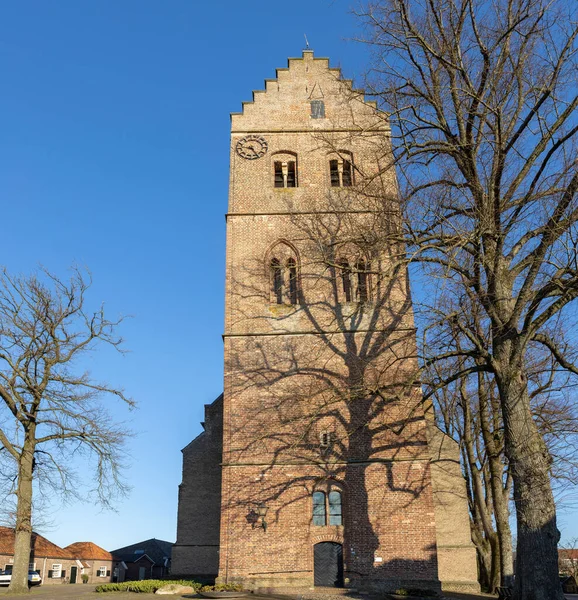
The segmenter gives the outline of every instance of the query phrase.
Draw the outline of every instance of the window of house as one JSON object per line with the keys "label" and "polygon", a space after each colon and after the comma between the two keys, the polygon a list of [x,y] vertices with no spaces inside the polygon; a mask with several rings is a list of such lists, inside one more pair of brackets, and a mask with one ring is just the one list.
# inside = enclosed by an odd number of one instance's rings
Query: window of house
{"label": "window of house", "polygon": [[333,442],[333,432],[322,432],[320,435],[320,444],[321,448],[330,448]]}
{"label": "window of house", "polygon": [[320,100],[314,100],[310,102],[311,106],[311,118],[317,119],[321,118],[325,118],[325,110],[324,101]]}
{"label": "window of house", "polygon": [[61,578],[62,574],[62,564],[53,564],[52,567],[52,578],[56,579]]}
{"label": "window of house", "polygon": [[349,187],[353,185],[353,167],[352,158],[349,159],[341,157],[329,160],[331,187]]}
{"label": "window of house", "polygon": [[4,574],[10,574],[12,573],[13,565],[11,564],[7,564],[6,566],[5,564]]}
{"label": "window of house", "polygon": [[98,576],[101,577],[106,577],[106,574],[107,570],[106,566],[101,566],[98,571]]}
{"label": "window of house", "polygon": [[336,489],[329,489],[328,493],[318,490],[314,492],[312,496],[313,506],[313,513],[312,515],[313,525],[320,526],[340,526],[343,524],[342,509],[342,495],[340,491]]}
{"label": "window of house", "polygon": [[296,156],[284,153],[279,153],[275,155],[276,160],[274,160],[274,188],[293,188],[297,187],[297,169]]}

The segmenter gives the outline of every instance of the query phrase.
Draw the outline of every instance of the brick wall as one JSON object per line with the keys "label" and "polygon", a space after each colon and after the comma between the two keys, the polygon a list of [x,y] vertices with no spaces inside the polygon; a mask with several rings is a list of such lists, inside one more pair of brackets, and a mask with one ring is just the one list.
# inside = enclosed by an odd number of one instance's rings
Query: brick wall
{"label": "brick wall", "polygon": [[171,572],[176,575],[188,575],[214,578],[218,571],[218,557],[220,514],[222,431],[222,394],[211,404],[205,406],[204,432],[183,449],[183,476],[179,491],[177,530],[177,539],[172,552]]}

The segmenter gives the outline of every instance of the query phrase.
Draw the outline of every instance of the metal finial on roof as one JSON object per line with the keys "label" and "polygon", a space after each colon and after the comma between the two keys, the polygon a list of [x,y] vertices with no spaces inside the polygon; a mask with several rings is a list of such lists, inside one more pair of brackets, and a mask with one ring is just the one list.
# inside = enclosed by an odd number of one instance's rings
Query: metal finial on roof
{"label": "metal finial on roof", "polygon": [[306,44],[305,50],[310,50],[310,48],[308,40],[306,34],[304,34],[304,36]]}

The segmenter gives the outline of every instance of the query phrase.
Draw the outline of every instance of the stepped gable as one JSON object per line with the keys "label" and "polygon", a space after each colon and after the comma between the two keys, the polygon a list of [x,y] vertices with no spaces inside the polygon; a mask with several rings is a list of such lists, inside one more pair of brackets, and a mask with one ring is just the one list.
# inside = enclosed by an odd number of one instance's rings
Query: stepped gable
{"label": "stepped gable", "polygon": [[114,556],[109,552],[91,542],[76,542],[65,547],[65,550],[79,559],[94,560],[107,560],[111,561],[114,560]]}
{"label": "stepped gable", "polygon": [[[288,67],[276,69],[276,79],[265,79],[263,90],[253,90],[252,95],[253,100],[242,103],[242,112],[231,112],[232,132],[239,130],[246,131],[280,130],[309,131],[313,128],[326,129],[329,123],[332,131],[351,130],[351,120],[352,103],[357,105],[354,111],[358,117],[363,116],[363,120],[358,120],[358,128],[365,131],[368,127],[382,130],[388,127],[383,114],[378,111],[376,102],[365,98],[365,89],[353,89],[353,80],[342,78],[341,68],[330,67],[328,58],[314,57],[313,50],[304,50],[301,58],[288,58]],[[321,119],[317,122],[312,122],[307,113],[302,110],[301,104],[323,99],[327,108],[327,119]]]}
{"label": "stepped gable", "polygon": [[[52,558],[73,559],[76,558],[71,555],[69,551],[58,546],[35,532],[33,532],[31,541],[32,555],[37,556],[43,556]],[[0,554],[12,555],[14,551],[14,547],[15,533],[13,528],[0,526]]]}

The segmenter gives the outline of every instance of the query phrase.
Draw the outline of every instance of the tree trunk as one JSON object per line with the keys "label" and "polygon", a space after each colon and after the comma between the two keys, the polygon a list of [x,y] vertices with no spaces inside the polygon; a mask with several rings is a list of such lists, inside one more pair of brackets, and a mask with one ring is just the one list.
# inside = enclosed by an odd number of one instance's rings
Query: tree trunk
{"label": "tree trunk", "polygon": [[510,514],[508,505],[509,501],[508,492],[504,490],[502,478],[503,474],[503,466],[498,458],[490,458],[490,463],[492,498],[494,509],[494,515],[499,545],[500,571],[500,586],[509,587],[513,585],[513,576],[514,572],[513,565],[512,536],[509,521]]}
{"label": "tree trunk", "polygon": [[33,489],[32,484],[34,456],[34,431],[26,431],[25,438],[19,465],[17,496],[17,506],[15,530],[14,555],[14,562],[9,590],[14,593],[29,592],[28,577],[31,549],[32,521],[32,499]]}
{"label": "tree trunk", "polygon": [[505,450],[512,474],[517,523],[517,546],[515,592],[515,600],[565,600],[558,578],[557,544],[559,540],[559,532],[556,525],[555,505],[550,483],[550,455],[532,417],[522,361],[513,353],[496,353],[501,357],[500,370],[496,377],[501,398],[505,431]]}

